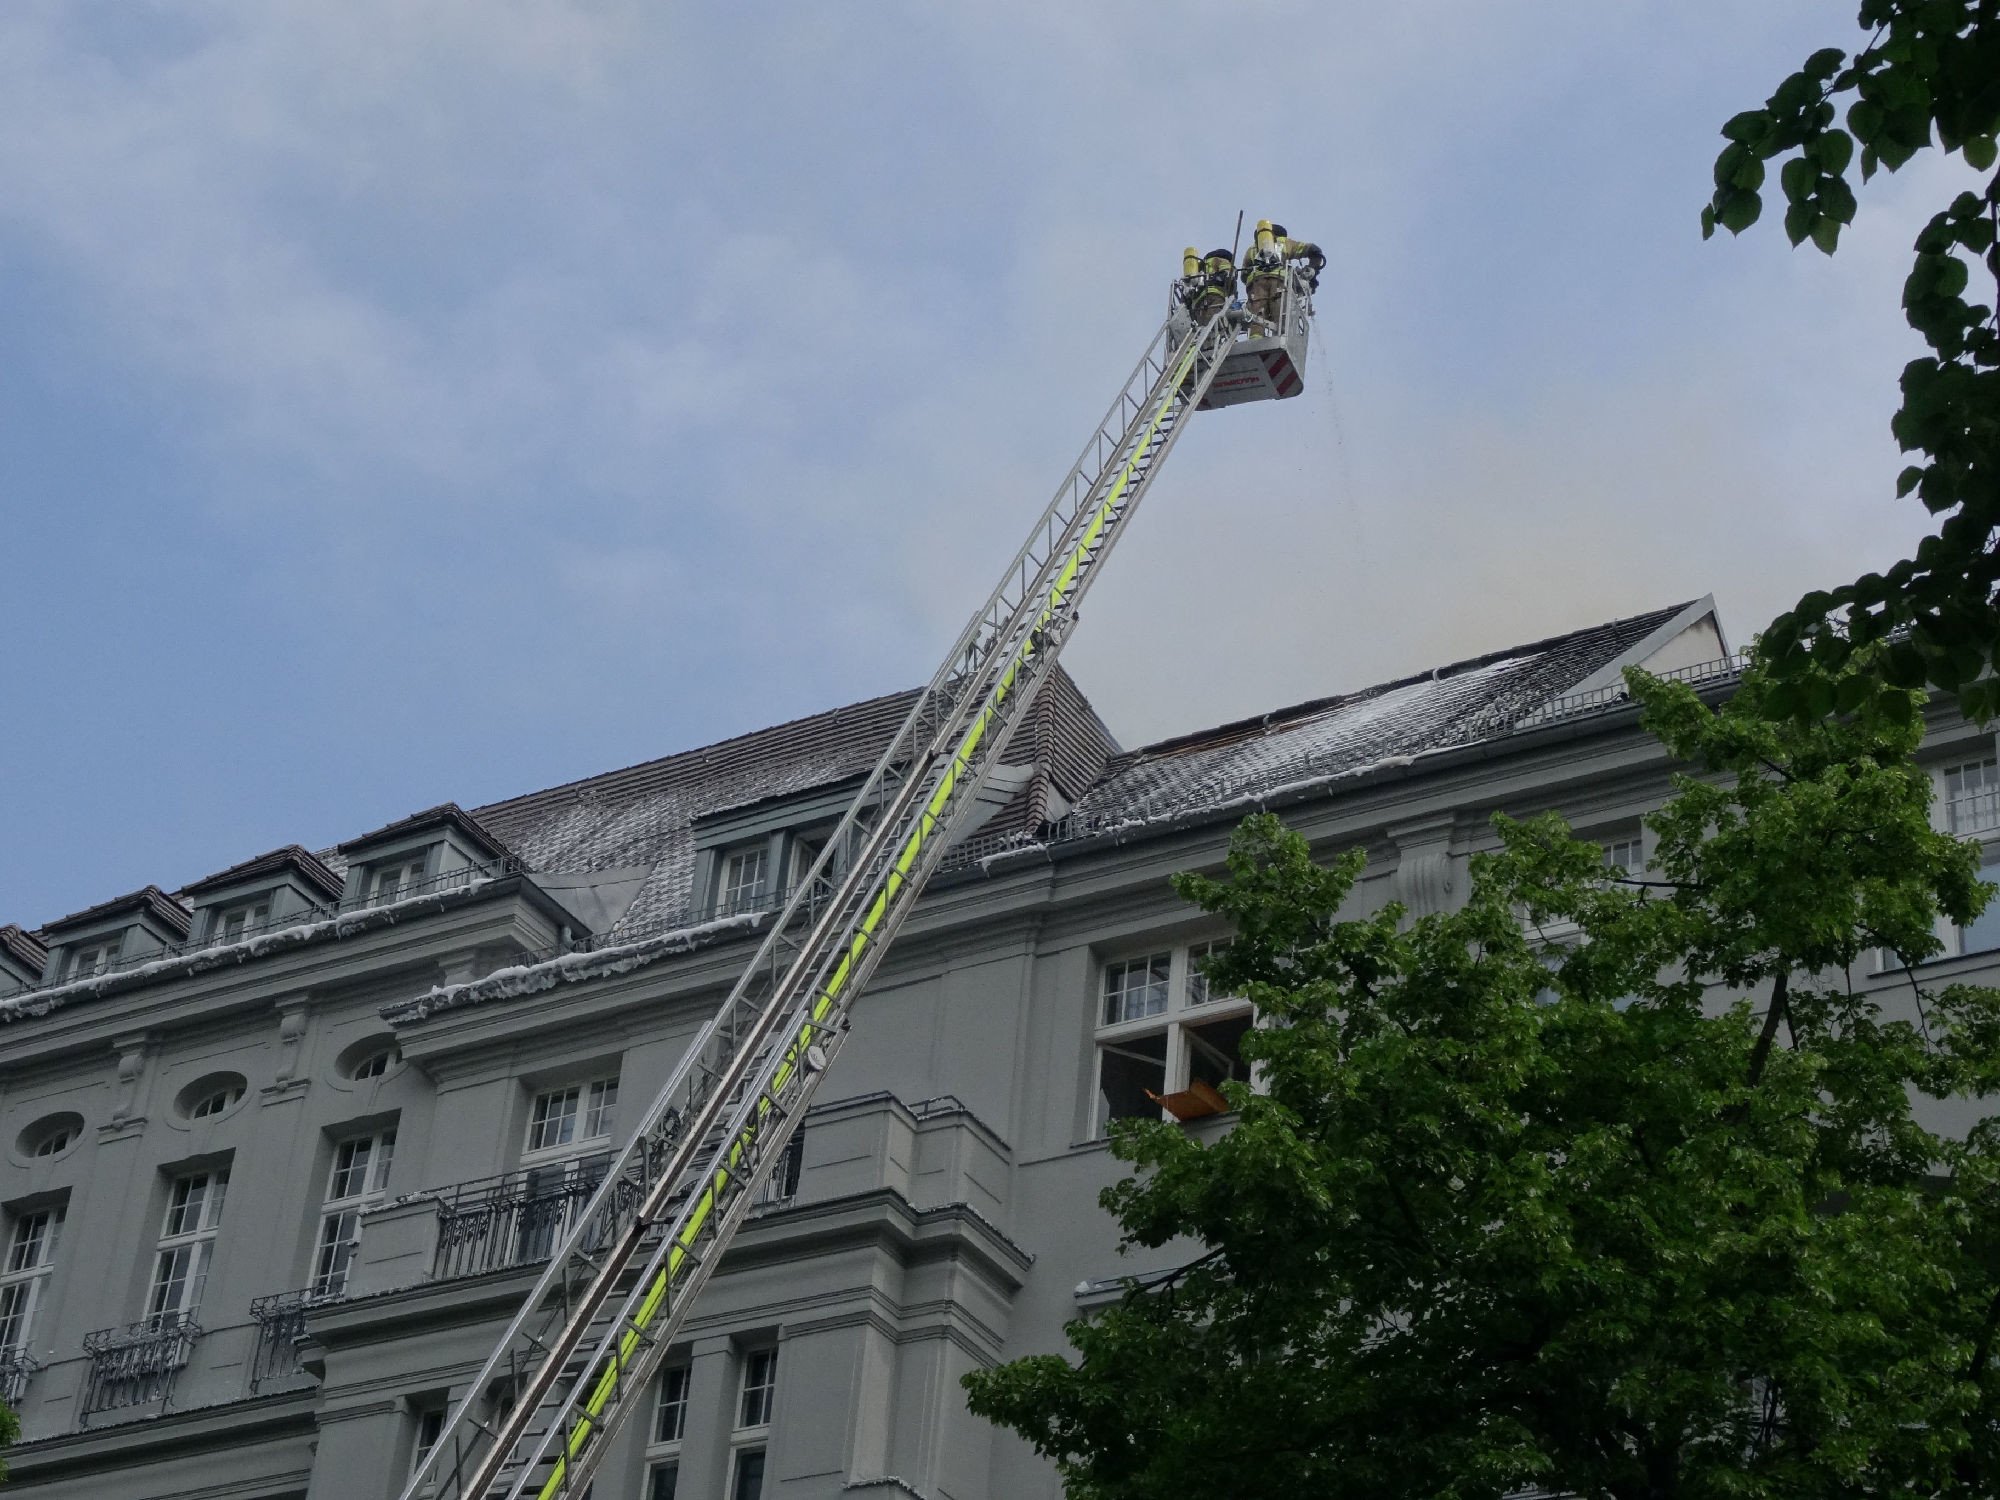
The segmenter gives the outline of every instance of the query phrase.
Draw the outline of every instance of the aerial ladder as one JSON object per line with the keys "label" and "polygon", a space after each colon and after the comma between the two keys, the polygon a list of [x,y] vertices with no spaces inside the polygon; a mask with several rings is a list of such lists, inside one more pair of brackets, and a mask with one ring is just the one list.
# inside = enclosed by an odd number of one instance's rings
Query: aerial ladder
{"label": "aerial ladder", "polygon": [[749,965],[674,1069],[554,1251],[541,1275],[402,1492],[402,1500],[580,1500],[623,1421],[641,1407],[683,1321],[795,1132],[817,1085],[848,1034],[851,1009],[984,786],[1075,624],[1079,605],[1194,409],[1294,396],[1302,387],[1316,268],[1288,267],[1276,317],[1252,317],[1237,298],[1196,322],[1191,285],[1177,282],[1169,314],[998,583],[965,626],[808,872],[769,923]]}

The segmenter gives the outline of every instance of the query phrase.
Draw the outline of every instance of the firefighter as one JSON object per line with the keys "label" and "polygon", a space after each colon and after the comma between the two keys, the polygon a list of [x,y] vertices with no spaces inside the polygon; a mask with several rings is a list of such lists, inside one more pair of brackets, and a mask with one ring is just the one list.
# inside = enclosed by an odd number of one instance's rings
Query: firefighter
{"label": "firefighter", "polygon": [[1183,275],[1178,284],[1181,300],[1197,326],[1204,326],[1226,307],[1236,288],[1237,274],[1231,253],[1225,249],[1214,250],[1200,257],[1191,245],[1184,250]]}
{"label": "firefighter", "polygon": [[1251,245],[1245,249],[1243,274],[1250,314],[1274,325],[1279,325],[1288,264],[1297,261],[1305,262],[1303,277],[1308,291],[1316,289],[1319,272],[1325,265],[1325,256],[1315,244],[1290,238],[1284,226],[1260,219]]}

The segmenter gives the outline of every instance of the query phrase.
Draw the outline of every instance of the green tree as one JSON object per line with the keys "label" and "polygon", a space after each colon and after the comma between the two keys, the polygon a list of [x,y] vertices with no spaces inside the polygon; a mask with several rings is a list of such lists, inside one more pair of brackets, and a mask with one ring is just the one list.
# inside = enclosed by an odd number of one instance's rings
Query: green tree
{"label": "green tree", "polygon": [[1592,1497],[1729,1497],[1994,1493],[1999,1486],[2000,1160],[1990,1119],[1963,1135],[1927,1125],[1935,1100],[1966,1111],[2000,1081],[2000,992],[1954,985],[1881,1003],[1849,982],[1877,946],[1917,959],[1937,952],[1936,916],[1967,920],[1985,904],[1972,849],[1931,829],[1913,694],[1873,699],[1868,715],[1802,724],[1769,715],[1772,682],[1756,669],[1720,714],[1680,686],[1632,678],[1650,725],[1672,754],[1700,768],[1650,820],[1658,853],[1643,879],[1608,875],[1598,846],[1573,840],[1557,818],[1498,823],[1501,851],[1474,859],[1466,907],[1409,923],[1395,907],[1356,921],[1335,919],[1363,863],[1357,853],[1322,866],[1271,816],[1250,818],[1233,838],[1225,879],[1179,876],[1176,888],[1238,933],[1210,977],[1269,1017],[1243,1048],[1264,1070],[1260,1093],[1230,1085],[1234,1128],[1206,1140],[1167,1122],[1122,1123],[1112,1149],[1137,1170],[1102,1196],[1127,1245],[1182,1268],[1067,1328],[1074,1356],[1034,1356],[967,1377],[971,1406],[1052,1457],[1077,1500],[1203,1495],[1498,1496],[1532,1483]]}
{"label": "green tree", "polygon": [[[1898,497],[1914,494],[1940,523],[1908,559],[1835,590],[1807,594],[1765,637],[1778,667],[1809,681],[1800,664],[1808,652],[1825,668],[1837,667],[1852,649],[1878,640],[1895,641],[1877,660],[1885,684],[1912,688],[1926,682],[1959,695],[1967,713],[1984,720],[2000,711],[2000,678],[1980,674],[2000,665],[2000,335],[1993,306],[1968,300],[1968,286],[2000,286],[2000,173],[1994,172],[2000,116],[2000,0],[1860,0],[1858,22],[1867,39],[1852,56],[1837,46],[1817,51],[1758,108],[1735,115],[1721,129],[1728,143],[1715,161],[1715,194],[1701,215],[1704,238],[1719,225],[1739,234],[1761,217],[1767,163],[1777,161],[1788,238],[1832,254],[1858,206],[1848,173],[1856,161],[1864,184],[1879,166],[1893,172],[1929,147],[1960,154],[1973,170],[1988,174],[1982,191],[1959,192],[1920,232],[1902,300],[1908,320],[1932,352],[1907,364],[1891,432],[1913,461],[1900,473]],[[1778,695],[1776,710],[1803,715],[1822,711],[1796,691]],[[1844,129],[1836,101],[1847,101]]]}
{"label": "green tree", "polygon": [[7,1479],[7,1467],[4,1457],[4,1450],[15,1442],[19,1435],[19,1424],[17,1415],[3,1403],[0,1403],[0,1484]]}

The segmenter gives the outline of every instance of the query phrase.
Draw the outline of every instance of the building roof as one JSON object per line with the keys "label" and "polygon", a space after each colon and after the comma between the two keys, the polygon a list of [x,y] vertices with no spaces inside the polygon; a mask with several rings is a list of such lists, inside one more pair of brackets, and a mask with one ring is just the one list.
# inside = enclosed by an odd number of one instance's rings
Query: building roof
{"label": "building roof", "polygon": [[1334,697],[1318,699],[1114,756],[1066,821],[1076,834],[1175,816],[1264,796],[1302,781],[1328,781],[1508,733],[1521,720],[1616,663],[1681,615],[1694,623],[1713,610],[1710,600],[1680,604],[1438,667],[1432,671]]}
{"label": "building roof", "polygon": [[288,871],[295,873],[330,899],[338,900],[343,890],[343,882],[324,862],[299,845],[290,845],[252,858],[184,886],[176,894],[181,898],[196,898],[206,893]]}
{"label": "building roof", "polygon": [[44,940],[58,939],[65,933],[118,915],[149,916],[178,937],[186,937],[191,919],[188,910],[156,885],[149,885],[141,889],[68,915],[44,925],[37,935]]}
{"label": "building roof", "polygon": [[[709,815],[820,788],[870,771],[905,719],[918,694],[913,688],[473,810],[476,817],[537,870],[575,871],[645,865],[653,871],[623,919],[627,929],[643,932],[694,908],[695,822]],[[1058,667],[1048,678],[1039,705],[1049,731],[1019,734],[1005,759],[1016,763],[1042,749],[1078,777],[1090,779],[1116,746],[1070,678]]]}
{"label": "building roof", "polygon": [[496,859],[505,858],[515,852],[475,817],[461,809],[455,802],[447,802],[409,815],[336,846],[336,853],[348,861],[372,847],[409,834],[447,827],[457,830],[489,857]]}
{"label": "building roof", "polygon": [[48,948],[40,939],[15,924],[0,925],[0,953],[28,976],[39,977],[45,965]]}

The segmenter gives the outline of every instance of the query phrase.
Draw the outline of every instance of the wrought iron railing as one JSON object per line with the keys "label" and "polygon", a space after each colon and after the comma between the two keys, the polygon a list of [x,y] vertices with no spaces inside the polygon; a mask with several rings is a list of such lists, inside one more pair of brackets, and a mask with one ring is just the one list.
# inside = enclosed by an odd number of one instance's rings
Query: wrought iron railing
{"label": "wrought iron railing", "polygon": [[158,1402],[164,1410],[170,1403],[173,1383],[179,1371],[189,1362],[194,1344],[204,1332],[187,1313],[160,1315],[127,1325],[98,1330],[86,1335],[82,1346],[89,1362],[80,1414],[84,1417],[103,1411]]}
{"label": "wrought iron railing", "polygon": [[259,1331],[250,1370],[249,1389],[254,1395],[268,1385],[307,1377],[299,1362],[299,1345],[305,1334],[306,1314],[313,1305],[331,1299],[308,1288],[257,1297],[250,1302],[249,1312]]}
{"label": "wrought iron railing", "polygon": [[23,1399],[32,1376],[44,1367],[23,1349],[15,1348],[0,1349],[0,1402],[10,1407],[18,1408]]}
{"label": "wrought iron railing", "polygon": [[611,1157],[609,1152],[458,1184],[439,1193],[439,1228],[432,1269],[433,1280],[447,1280],[532,1264],[546,1260],[581,1214],[603,1177]]}

